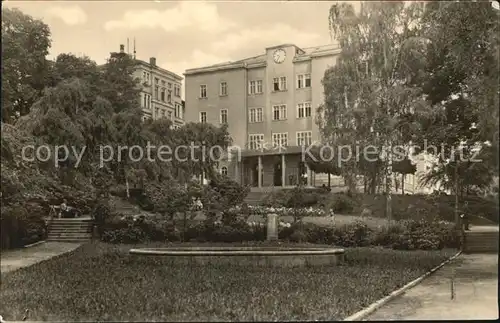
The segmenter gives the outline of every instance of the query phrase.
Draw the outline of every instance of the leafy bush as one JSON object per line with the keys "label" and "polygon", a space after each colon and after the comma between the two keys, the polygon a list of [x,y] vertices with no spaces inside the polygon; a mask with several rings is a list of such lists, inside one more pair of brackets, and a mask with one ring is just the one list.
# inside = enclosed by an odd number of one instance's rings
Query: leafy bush
{"label": "leafy bush", "polygon": [[[210,184],[204,187],[201,193],[201,200],[209,222],[214,222],[220,220],[222,220],[227,226],[238,220],[234,213],[228,212],[231,208],[242,204],[249,191],[249,187],[245,187],[225,176],[216,176],[210,183]],[[218,219],[217,216],[220,212],[223,215],[221,219]]]}
{"label": "leafy bush", "polygon": [[355,209],[357,205],[356,201],[351,197],[345,194],[334,194],[333,200],[331,204],[330,205],[331,210],[335,213],[342,214],[352,214]]}
{"label": "leafy bush", "polygon": [[297,186],[292,189],[273,191],[264,198],[263,205],[270,207],[304,208],[316,206],[324,206],[329,198],[329,193],[322,190],[314,189],[307,189],[301,186]]}
{"label": "leafy bush", "polygon": [[132,226],[132,227],[113,230],[105,231],[102,236],[102,241],[106,242],[115,243],[124,243],[128,244],[129,243],[133,244],[142,242],[146,241],[147,237],[145,233],[140,227]]}
{"label": "leafy bush", "polygon": [[47,226],[43,217],[43,214],[30,212],[23,206],[19,205],[1,206],[1,245],[2,249],[17,248],[46,239],[47,234]]}

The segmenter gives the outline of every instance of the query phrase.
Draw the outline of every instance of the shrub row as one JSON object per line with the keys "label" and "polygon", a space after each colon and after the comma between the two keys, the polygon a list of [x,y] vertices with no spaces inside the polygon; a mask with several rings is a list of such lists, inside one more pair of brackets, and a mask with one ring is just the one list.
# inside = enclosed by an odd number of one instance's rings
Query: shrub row
{"label": "shrub row", "polygon": [[[371,228],[361,221],[338,227],[326,227],[308,223],[299,222],[287,227],[280,228],[279,235],[280,240],[296,242],[305,242],[319,244],[327,244],[344,247],[381,246],[394,249],[407,250],[434,250],[446,248],[459,248],[460,239],[451,226],[437,222],[417,221],[411,220],[407,221],[400,221],[388,227]],[[104,242],[117,243],[141,243],[147,241],[186,241],[209,242],[228,242],[263,241],[266,237],[266,227],[262,225],[250,225],[245,222],[240,222],[229,225],[201,222],[185,224],[176,224],[169,221],[154,221],[143,219],[124,218],[115,216],[103,226],[101,238]]]}

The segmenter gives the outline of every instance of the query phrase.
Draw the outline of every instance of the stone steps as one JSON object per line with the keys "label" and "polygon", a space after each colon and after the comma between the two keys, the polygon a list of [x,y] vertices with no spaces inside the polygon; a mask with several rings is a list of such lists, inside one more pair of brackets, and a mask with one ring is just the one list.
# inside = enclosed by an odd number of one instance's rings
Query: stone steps
{"label": "stone steps", "polygon": [[464,253],[498,253],[499,249],[499,232],[475,232],[466,232],[465,244],[464,249]]}
{"label": "stone steps", "polygon": [[92,237],[92,229],[93,223],[91,219],[77,219],[54,219],[49,222],[48,236],[47,241],[74,242],[84,242],[90,240]]}

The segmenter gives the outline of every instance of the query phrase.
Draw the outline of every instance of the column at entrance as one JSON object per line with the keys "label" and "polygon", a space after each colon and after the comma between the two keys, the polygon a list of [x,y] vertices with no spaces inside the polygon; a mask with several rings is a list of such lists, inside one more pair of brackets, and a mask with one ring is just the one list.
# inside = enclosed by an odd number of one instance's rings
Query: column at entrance
{"label": "column at entrance", "polygon": [[262,156],[259,155],[258,158],[258,187],[261,188],[262,186]]}
{"label": "column at entrance", "polygon": [[281,169],[282,175],[281,173],[282,181],[282,187],[285,187],[286,185],[286,158],[284,154],[282,154],[281,157],[281,162],[282,166]]}

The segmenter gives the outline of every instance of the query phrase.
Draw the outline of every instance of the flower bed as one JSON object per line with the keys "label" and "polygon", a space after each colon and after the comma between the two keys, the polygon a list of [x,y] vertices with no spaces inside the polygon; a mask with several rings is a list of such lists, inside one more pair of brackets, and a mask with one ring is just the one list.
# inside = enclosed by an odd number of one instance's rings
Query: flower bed
{"label": "flower bed", "polygon": [[266,216],[269,214],[276,214],[280,216],[285,216],[294,214],[298,214],[300,216],[317,217],[330,216],[334,214],[330,213],[326,213],[324,209],[320,208],[311,207],[305,208],[297,208],[279,207],[257,206],[253,206],[249,205],[246,212],[245,207],[238,206],[230,209],[228,212],[236,214],[241,214],[247,212],[250,215],[255,215]]}

